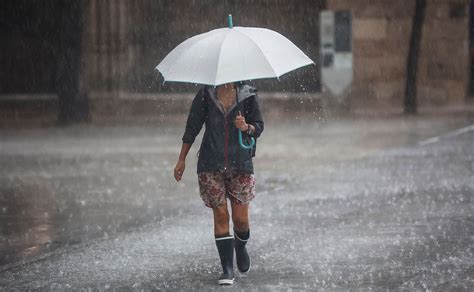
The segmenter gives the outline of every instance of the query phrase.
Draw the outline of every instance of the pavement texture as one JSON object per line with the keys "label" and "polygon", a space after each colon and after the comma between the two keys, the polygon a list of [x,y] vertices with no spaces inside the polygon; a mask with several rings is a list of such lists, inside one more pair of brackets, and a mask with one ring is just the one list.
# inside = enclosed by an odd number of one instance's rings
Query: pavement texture
{"label": "pavement texture", "polygon": [[[472,115],[432,116],[324,120],[310,116],[269,120],[259,142],[255,164],[258,194],[251,206],[251,239],[248,246],[252,259],[252,269],[248,275],[237,275],[232,291],[318,290],[339,289],[347,290],[388,289],[445,291],[474,289],[474,119]],[[165,125],[103,127],[85,126],[28,130],[2,130],[0,144],[0,290],[55,289],[84,289],[103,290],[119,288],[143,290],[220,290],[216,284],[220,269],[212,232],[212,213],[200,201],[195,171],[197,145],[190,151],[183,182],[173,182],[172,173],[184,125],[182,121]]]}

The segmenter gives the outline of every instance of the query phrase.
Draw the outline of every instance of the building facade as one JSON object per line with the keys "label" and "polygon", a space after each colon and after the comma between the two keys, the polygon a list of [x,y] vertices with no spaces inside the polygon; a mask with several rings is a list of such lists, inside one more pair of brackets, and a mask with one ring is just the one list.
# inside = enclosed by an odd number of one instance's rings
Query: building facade
{"label": "building facade", "polygon": [[[88,99],[95,109],[119,102],[118,97],[122,99],[144,93],[155,94],[196,90],[193,85],[163,85],[161,76],[153,69],[171,49],[190,36],[226,25],[226,14],[233,13],[235,25],[266,27],[278,31],[290,39],[318,64],[291,73],[277,81],[258,81],[257,86],[263,91],[267,91],[320,94],[321,90],[319,59],[319,12],[325,9],[348,10],[352,13],[353,82],[347,92],[346,100],[351,107],[402,108],[406,81],[408,51],[414,12],[415,0],[263,0],[259,1],[243,0],[192,0],[95,0],[73,1],[50,0],[46,1],[2,0],[0,35],[3,48],[0,54],[1,67],[0,74],[0,107],[5,108],[3,99],[15,100],[16,96],[50,96],[74,94],[60,88],[78,88],[78,99]],[[420,106],[440,106],[462,104],[472,101],[473,73],[472,0],[427,0],[418,64],[417,93]],[[71,86],[60,86],[63,81],[70,82]],[[72,65],[78,61],[78,70]]]}
{"label": "building facade", "polygon": [[[350,103],[356,106],[376,105],[380,107],[391,107],[402,108],[405,89],[408,52],[413,20],[415,1],[361,0],[354,1],[348,0],[327,0],[327,8],[336,10],[344,9],[351,10],[353,17],[353,46],[354,78],[349,95]],[[456,0],[427,0],[424,21],[422,28],[420,51],[418,63],[417,90],[418,102],[420,106],[453,105],[463,104],[471,99],[469,88],[472,78],[470,71],[472,60],[469,48],[470,39],[469,30],[472,25],[469,18],[473,16],[469,14],[470,1]]]}

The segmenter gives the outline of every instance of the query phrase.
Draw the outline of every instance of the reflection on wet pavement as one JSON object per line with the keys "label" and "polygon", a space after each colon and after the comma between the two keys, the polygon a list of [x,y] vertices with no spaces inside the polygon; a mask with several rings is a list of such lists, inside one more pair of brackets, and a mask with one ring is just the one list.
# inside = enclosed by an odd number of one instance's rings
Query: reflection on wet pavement
{"label": "reflection on wet pavement", "polygon": [[[398,164],[414,155],[425,155],[402,146],[416,147],[419,141],[468,125],[473,121],[464,116],[412,118],[319,120],[309,118],[283,121],[272,119],[266,121],[266,129],[258,144],[256,164],[259,197],[264,198],[271,195],[274,200],[258,200],[252,214],[265,224],[259,229],[280,227],[280,235],[290,232],[297,238],[304,238],[304,233],[317,232],[321,237],[317,239],[318,251],[305,250],[316,243],[295,242],[288,238],[272,247],[261,242],[257,244],[256,278],[262,271],[262,265],[267,261],[273,265],[282,244],[294,252],[294,263],[286,256],[278,269],[282,274],[277,281],[293,283],[317,273],[320,281],[335,280],[338,274],[347,279],[338,281],[338,288],[350,288],[344,282],[372,283],[376,281],[388,283],[385,287],[413,288],[403,285],[404,277],[397,274],[395,265],[382,268],[384,262],[402,257],[407,265],[418,265],[410,260],[422,256],[437,257],[443,248],[425,250],[403,249],[414,242],[430,240],[441,246],[455,244],[446,230],[454,234],[471,231],[465,225],[440,219],[438,224],[426,224],[427,217],[436,222],[437,212],[445,212],[446,217],[456,210],[465,210],[469,190],[463,191],[453,186],[453,192],[459,192],[456,201],[446,194],[450,181],[443,185],[443,179],[430,169],[431,158],[410,170],[429,181],[439,181],[441,189],[428,192],[405,173],[406,169],[394,167],[387,169],[386,163],[392,158],[389,150],[379,157],[375,154],[382,150],[395,149]],[[157,126],[104,127],[84,126],[62,129],[48,129],[4,131],[0,145],[0,265],[7,269],[21,261],[28,262],[36,257],[80,243],[86,243],[94,239],[120,238],[125,231],[133,231],[149,223],[167,222],[170,218],[202,216],[198,194],[195,171],[198,140],[188,156],[187,169],[182,183],[174,183],[171,174],[179,149],[183,124],[170,124]],[[318,260],[326,261],[354,261],[356,257],[384,247],[391,251],[384,258],[360,259],[361,269],[373,269],[377,274],[365,273],[363,279],[339,269],[335,274],[312,265],[292,270],[291,265],[301,264],[307,252],[312,252]],[[354,234],[346,234],[351,231],[343,228],[349,241],[331,249],[331,244],[344,237],[338,229],[355,223]],[[174,225],[169,234],[188,234],[191,230]],[[314,221],[312,226],[301,225],[301,230],[288,230],[284,227]],[[379,191],[397,195],[374,200],[373,194]],[[187,286],[176,279],[168,278],[168,287]],[[408,220],[422,207],[425,213],[415,220]],[[364,226],[378,234],[376,239],[364,231]],[[295,198],[289,198],[282,193],[300,193]],[[427,201],[437,205],[430,209],[422,204]],[[353,248],[359,248],[360,255],[350,253]],[[214,265],[210,262],[204,262],[206,268]],[[194,282],[203,276],[197,272]],[[439,230],[426,230],[438,225]],[[397,184],[393,180],[403,176]],[[279,209],[281,216],[273,216]],[[171,226],[164,224],[164,232]],[[355,198],[348,199],[352,191]],[[433,238],[424,238],[430,233]],[[310,204],[311,210],[304,209]]]}
{"label": "reflection on wet pavement", "polygon": [[[40,129],[6,133],[0,145],[0,179],[2,236],[0,247],[0,264],[12,262],[64,245],[78,243],[95,237],[106,237],[131,227],[158,220],[174,205],[173,201],[186,199],[180,193],[180,185],[176,185],[169,175],[176,159],[183,125],[172,124],[165,127],[80,127],[68,129]],[[467,123],[464,117],[437,119],[433,117],[404,119],[400,117],[383,120],[348,119],[325,121],[318,119],[273,120],[267,121],[266,131],[260,141],[256,163],[260,172],[281,170],[282,177],[271,176],[259,191],[278,190],[279,186],[290,183],[288,176],[311,167],[336,161],[361,157],[378,150],[417,143],[421,139],[439,134]],[[193,187],[193,176],[198,141],[189,157],[187,182]]]}

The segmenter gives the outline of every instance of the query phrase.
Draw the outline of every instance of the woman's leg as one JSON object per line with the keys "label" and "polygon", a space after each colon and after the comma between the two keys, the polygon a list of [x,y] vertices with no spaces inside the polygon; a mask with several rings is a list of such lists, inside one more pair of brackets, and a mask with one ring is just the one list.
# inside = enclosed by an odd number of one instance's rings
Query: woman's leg
{"label": "woman's leg", "polygon": [[232,218],[234,225],[234,248],[235,246],[237,264],[239,271],[244,273],[249,271],[250,267],[250,258],[247,251],[246,246],[250,236],[249,223],[249,217],[248,212],[249,208],[249,204],[238,204],[235,200],[231,200],[232,212]]}
{"label": "woman's leg", "polygon": [[239,232],[247,232],[249,229],[249,217],[248,212],[249,208],[249,204],[241,205],[243,204],[238,204],[235,200],[231,200],[232,216],[233,226],[234,224],[234,229]]}
{"label": "woman's leg", "polygon": [[229,230],[229,215],[227,207],[227,204],[224,204],[219,207],[211,209],[213,210],[214,218],[214,233],[216,238],[218,237],[222,237],[230,235]]}
{"label": "woman's leg", "polygon": [[226,188],[228,192],[231,203],[232,213],[232,218],[234,225],[234,229],[239,232],[247,232],[249,229],[249,204],[251,200],[255,197],[255,180],[253,174],[240,173],[236,172],[238,173],[233,173],[226,178]]}
{"label": "woman's leg", "polygon": [[229,228],[229,213],[227,207],[224,178],[223,172],[201,172],[198,176],[201,197],[205,203],[207,207],[212,208],[213,212],[215,242],[219,255],[223,271],[218,281],[218,285],[229,285],[233,284],[234,278],[233,262],[234,252],[234,238],[230,235]]}
{"label": "woman's leg", "polygon": [[234,238],[230,235],[229,230],[229,214],[227,208],[227,204],[224,204],[219,207],[213,208],[214,220],[214,232],[215,236],[216,244],[221,262],[223,272],[218,281],[218,285],[232,285],[234,280],[233,262],[234,250]]}

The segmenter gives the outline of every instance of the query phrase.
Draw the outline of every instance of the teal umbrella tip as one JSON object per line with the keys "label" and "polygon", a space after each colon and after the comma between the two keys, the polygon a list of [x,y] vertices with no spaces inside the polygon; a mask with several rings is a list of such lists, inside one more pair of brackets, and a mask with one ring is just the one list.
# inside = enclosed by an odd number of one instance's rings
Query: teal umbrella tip
{"label": "teal umbrella tip", "polygon": [[233,27],[233,23],[232,16],[230,13],[228,16],[228,25],[231,30]]}

